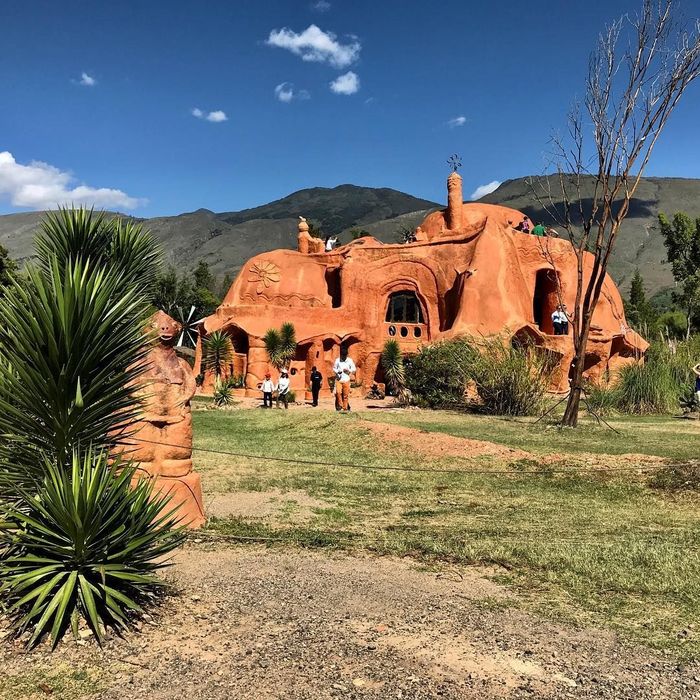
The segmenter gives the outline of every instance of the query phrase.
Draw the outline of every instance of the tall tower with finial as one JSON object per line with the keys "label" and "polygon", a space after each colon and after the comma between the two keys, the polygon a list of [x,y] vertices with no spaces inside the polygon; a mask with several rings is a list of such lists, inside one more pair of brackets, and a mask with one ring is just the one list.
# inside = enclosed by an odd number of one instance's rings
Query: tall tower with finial
{"label": "tall tower with finial", "polygon": [[457,154],[453,154],[447,161],[453,170],[447,178],[448,200],[448,204],[446,218],[446,222],[449,230],[457,231],[462,229],[462,210],[463,200],[462,179],[457,171],[462,166],[461,159]]}

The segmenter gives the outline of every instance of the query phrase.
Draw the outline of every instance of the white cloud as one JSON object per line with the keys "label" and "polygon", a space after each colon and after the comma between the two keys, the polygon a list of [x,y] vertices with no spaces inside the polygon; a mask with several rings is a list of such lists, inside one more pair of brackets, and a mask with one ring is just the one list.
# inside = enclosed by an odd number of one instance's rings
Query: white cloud
{"label": "white cloud", "polygon": [[224,111],[220,110],[210,112],[206,117],[206,120],[216,123],[223,122],[228,120],[228,118]]}
{"label": "white cloud", "polygon": [[331,7],[331,3],[326,0],[318,0],[311,4],[311,9],[320,12],[327,12]]}
{"label": "white cloud", "polygon": [[358,59],[362,47],[356,37],[350,37],[350,43],[343,44],[338,41],[336,35],[330,32],[325,32],[313,23],[305,30],[299,34],[288,28],[271,31],[266,43],[270,46],[286,49],[299,56],[305,61],[314,62],[326,62],[335,67],[341,69],[348,67]]}
{"label": "white cloud", "polygon": [[449,120],[446,124],[451,128],[460,127],[466,124],[467,120],[465,116],[460,115],[456,117]]}
{"label": "white cloud", "polygon": [[96,79],[85,72],[82,72],[79,82],[80,85],[91,87],[95,86],[97,83]]}
{"label": "white cloud", "polygon": [[485,196],[495,191],[501,184],[501,182],[496,180],[480,186],[475,189],[470,196],[470,199],[473,201],[480,199]]}
{"label": "white cloud", "polygon": [[274,92],[277,99],[284,103],[288,103],[294,100],[303,100],[310,99],[310,93],[306,90],[298,90],[295,88],[293,83],[287,82],[283,82],[275,87]]}
{"label": "white cloud", "polygon": [[359,76],[355,73],[349,70],[348,72],[340,76],[330,83],[331,91],[337,94],[348,95],[355,94],[360,88],[360,83]]}
{"label": "white cloud", "polygon": [[7,199],[12,206],[36,209],[49,209],[61,205],[84,205],[112,209],[132,209],[146,203],[147,200],[132,197],[120,190],[109,188],[96,188],[81,184],[75,185],[76,178],[70,174],[44,162],[32,161],[26,165],[18,163],[10,152],[4,150],[0,155],[0,200]]}
{"label": "white cloud", "polygon": [[199,119],[204,119],[211,122],[217,123],[224,122],[228,120],[228,118],[225,112],[221,110],[212,111],[208,113],[206,113],[202,110],[196,107],[191,109],[191,114],[195,117]]}

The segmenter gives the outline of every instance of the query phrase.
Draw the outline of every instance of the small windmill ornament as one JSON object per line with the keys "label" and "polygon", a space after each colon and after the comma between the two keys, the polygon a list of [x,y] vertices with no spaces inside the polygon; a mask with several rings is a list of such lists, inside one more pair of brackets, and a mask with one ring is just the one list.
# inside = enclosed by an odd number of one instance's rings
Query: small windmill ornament
{"label": "small windmill ornament", "polygon": [[450,166],[453,172],[457,172],[462,166],[462,162],[461,157],[457,154],[452,154],[447,160],[448,165]]}
{"label": "small windmill ornament", "polygon": [[176,306],[177,314],[177,319],[181,325],[182,329],[180,336],[177,342],[177,347],[195,348],[197,342],[198,332],[197,326],[201,323],[201,320],[193,321],[196,309],[193,304],[186,315],[184,308]]}

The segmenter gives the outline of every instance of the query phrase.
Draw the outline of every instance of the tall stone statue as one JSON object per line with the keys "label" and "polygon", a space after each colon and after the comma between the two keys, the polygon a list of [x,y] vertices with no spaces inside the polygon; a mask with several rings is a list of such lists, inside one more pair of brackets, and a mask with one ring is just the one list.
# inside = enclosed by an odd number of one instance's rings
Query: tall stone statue
{"label": "tall stone statue", "polygon": [[149,367],[142,379],[146,386],[140,391],[144,404],[144,410],[133,437],[128,440],[133,445],[124,454],[137,463],[139,478],[154,479],[156,489],[171,496],[170,508],[179,505],[177,517],[191,528],[199,527],[205,523],[200,475],[193,471],[192,456],[192,430],[191,401],[196,389],[193,373],[187,362],[176,354],[174,346],[182,327],[179,323],[160,310],[151,319],[151,328],[155,332],[156,340],[146,359]]}

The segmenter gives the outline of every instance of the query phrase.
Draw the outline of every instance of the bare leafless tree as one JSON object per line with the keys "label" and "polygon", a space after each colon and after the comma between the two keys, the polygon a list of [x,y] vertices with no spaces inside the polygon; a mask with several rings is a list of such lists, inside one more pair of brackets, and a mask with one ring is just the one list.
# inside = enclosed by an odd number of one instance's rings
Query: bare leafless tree
{"label": "bare leafless tree", "polygon": [[604,30],[590,59],[584,101],[573,104],[565,134],[554,136],[552,160],[554,174],[534,179],[531,184],[540,203],[567,233],[577,257],[577,287],[572,322],[575,355],[572,370],[571,389],[562,423],[576,427],[581,397],[586,349],[593,313],[599,301],[608,266],[621,225],[627,214],[653,150],[673,111],[692,82],[700,76],[700,20],[684,21],[675,0],[643,0],[642,10],[635,16],[625,15]]}

